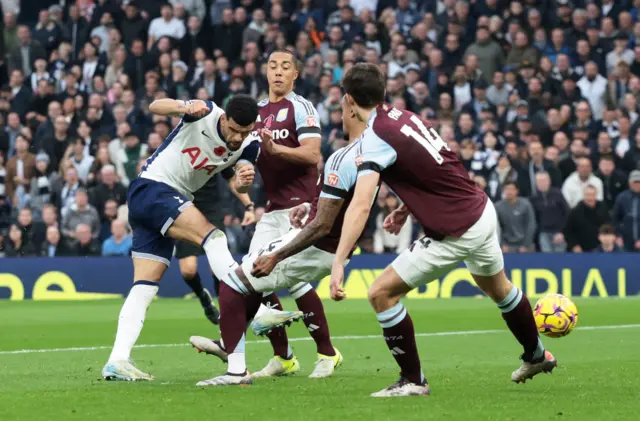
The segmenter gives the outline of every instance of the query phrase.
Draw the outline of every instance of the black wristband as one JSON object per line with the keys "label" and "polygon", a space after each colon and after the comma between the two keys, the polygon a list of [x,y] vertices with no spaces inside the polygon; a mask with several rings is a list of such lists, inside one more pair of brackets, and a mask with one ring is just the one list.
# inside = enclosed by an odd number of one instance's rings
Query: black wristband
{"label": "black wristband", "polygon": [[252,203],[250,203],[245,206],[245,210],[249,211],[250,210],[255,209],[255,205],[252,201]]}

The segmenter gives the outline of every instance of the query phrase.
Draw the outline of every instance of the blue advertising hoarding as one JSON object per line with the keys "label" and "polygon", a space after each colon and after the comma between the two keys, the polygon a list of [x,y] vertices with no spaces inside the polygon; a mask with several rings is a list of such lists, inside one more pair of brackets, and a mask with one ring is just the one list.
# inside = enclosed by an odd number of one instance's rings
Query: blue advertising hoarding
{"label": "blue advertising hoarding", "polygon": [[[132,263],[130,258],[48,258],[0,259],[0,299],[23,300],[83,300],[121,298],[127,294],[132,282]],[[560,293],[568,296],[623,297],[640,294],[640,254],[631,253],[593,254],[517,254],[505,256],[505,268],[510,279],[532,298],[549,293]],[[429,299],[474,296],[482,293],[474,284],[467,269],[461,266],[442,277],[410,293],[408,297],[415,299]],[[395,255],[360,255],[353,257],[346,274],[346,292],[349,298],[366,298],[368,287],[389,263],[394,259]],[[159,293],[160,297],[185,297],[191,292],[180,277],[177,261],[174,260],[161,285]],[[329,279],[325,278],[316,285],[319,295],[323,298],[329,298]],[[210,280],[206,258],[200,257],[199,268],[202,279]]]}

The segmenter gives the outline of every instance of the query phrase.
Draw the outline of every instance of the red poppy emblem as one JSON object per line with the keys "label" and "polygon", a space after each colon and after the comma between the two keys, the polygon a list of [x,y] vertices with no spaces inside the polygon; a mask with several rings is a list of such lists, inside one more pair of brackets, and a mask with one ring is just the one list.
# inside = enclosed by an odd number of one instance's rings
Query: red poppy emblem
{"label": "red poppy emblem", "polygon": [[269,115],[265,120],[264,122],[264,126],[268,129],[271,128],[271,127],[274,117],[273,115]]}
{"label": "red poppy emblem", "polygon": [[226,152],[226,148],[222,146],[221,146],[214,148],[214,152],[216,156],[221,156],[225,154]]}

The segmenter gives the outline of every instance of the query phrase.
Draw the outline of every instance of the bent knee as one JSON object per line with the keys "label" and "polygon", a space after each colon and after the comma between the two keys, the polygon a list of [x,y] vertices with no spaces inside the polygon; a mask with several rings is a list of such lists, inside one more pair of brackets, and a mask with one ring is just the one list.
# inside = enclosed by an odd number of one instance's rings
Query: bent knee
{"label": "bent knee", "polygon": [[197,266],[197,260],[193,262],[187,262],[181,261],[179,266],[181,275],[184,279],[191,279],[195,277],[198,273]]}
{"label": "bent knee", "polygon": [[374,282],[371,286],[368,292],[368,299],[371,305],[376,312],[381,312],[391,307],[396,304],[392,302],[395,300],[390,293],[390,290],[386,288],[379,282]]}

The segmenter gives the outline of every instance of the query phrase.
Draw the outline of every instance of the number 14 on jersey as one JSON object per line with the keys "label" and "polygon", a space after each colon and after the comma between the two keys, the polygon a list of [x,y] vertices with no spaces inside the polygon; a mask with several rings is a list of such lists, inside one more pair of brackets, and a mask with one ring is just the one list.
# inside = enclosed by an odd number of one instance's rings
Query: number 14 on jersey
{"label": "number 14 on jersey", "polygon": [[444,148],[445,150],[450,151],[450,149],[446,143],[432,127],[427,128],[420,118],[415,115],[411,115],[410,120],[416,127],[418,131],[413,127],[405,123],[401,128],[401,132],[405,135],[412,138],[422,145],[436,161],[440,166],[445,160],[439,152]]}

